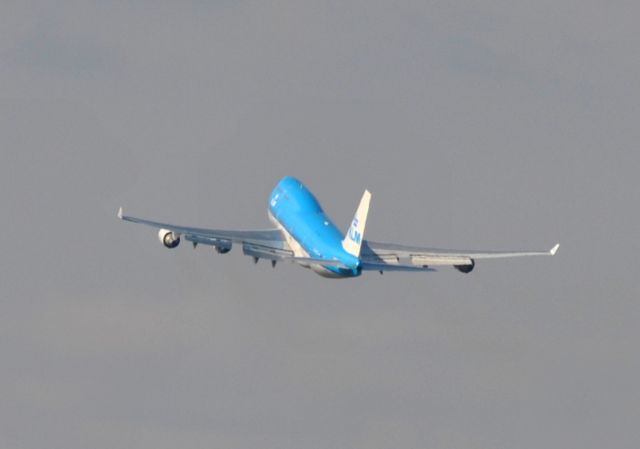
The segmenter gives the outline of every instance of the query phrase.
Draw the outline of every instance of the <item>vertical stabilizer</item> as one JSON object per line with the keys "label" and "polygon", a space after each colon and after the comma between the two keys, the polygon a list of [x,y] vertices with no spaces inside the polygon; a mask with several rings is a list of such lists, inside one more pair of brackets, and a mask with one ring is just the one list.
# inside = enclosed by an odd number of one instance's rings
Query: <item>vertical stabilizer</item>
{"label": "vertical stabilizer", "polygon": [[359,258],[362,243],[364,236],[365,227],[369,208],[371,197],[371,193],[366,189],[350,226],[342,242],[342,245],[345,251],[354,256]]}

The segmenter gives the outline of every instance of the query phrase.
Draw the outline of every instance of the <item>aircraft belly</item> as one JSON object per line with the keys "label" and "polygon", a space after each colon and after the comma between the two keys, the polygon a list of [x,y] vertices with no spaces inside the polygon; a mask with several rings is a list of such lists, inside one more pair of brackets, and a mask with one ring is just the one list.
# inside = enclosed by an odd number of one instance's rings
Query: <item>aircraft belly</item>
{"label": "aircraft belly", "polygon": [[[289,247],[296,257],[310,257],[309,253],[305,249],[288,231],[269,211],[269,219],[282,233]],[[297,262],[301,266],[310,269],[320,276],[327,278],[343,278],[354,277],[354,274],[341,273],[332,270],[320,264],[314,263],[305,263]]]}
{"label": "aircraft belly", "polygon": [[309,267],[315,272],[315,273],[323,277],[328,278],[332,278],[336,279],[341,278],[353,277],[353,275],[347,275],[330,270],[323,266],[319,264],[314,264]]}

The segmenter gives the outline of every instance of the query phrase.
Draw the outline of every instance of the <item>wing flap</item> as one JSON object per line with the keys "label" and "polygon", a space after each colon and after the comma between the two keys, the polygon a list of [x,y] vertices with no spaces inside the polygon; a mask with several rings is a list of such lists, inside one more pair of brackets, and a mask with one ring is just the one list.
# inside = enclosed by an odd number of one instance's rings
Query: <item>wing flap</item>
{"label": "wing flap", "polygon": [[286,249],[280,249],[268,246],[251,243],[243,243],[243,254],[254,257],[264,259],[275,261],[285,261],[294,262],[303,265],[318,265],[331,266],[341,268],[348,268],[345,264],[337,260],[305,257],[295,257],[293,251]]}
{"label": "wing flap", "polygon": [[362,262],[361,267],[363,271],[379,271],[383,272],[390,271],[418,272],[435,272],[436,270],[427,266],[418,266],[410,264],[396,263],[372,262]]}
{"label": "wing flap", "polygon": [[471,265],[473,263],[470,257],[446,255],[428,254],[411,254],[410,258],[412,265],[429,266]]}
{"label": "wing flap", "polygon": [[280,260],[292,258],[294,255],[293,251],[283,248],[254,243],[244,242],[242,246],[243,254],[249,256],[271,260]]}

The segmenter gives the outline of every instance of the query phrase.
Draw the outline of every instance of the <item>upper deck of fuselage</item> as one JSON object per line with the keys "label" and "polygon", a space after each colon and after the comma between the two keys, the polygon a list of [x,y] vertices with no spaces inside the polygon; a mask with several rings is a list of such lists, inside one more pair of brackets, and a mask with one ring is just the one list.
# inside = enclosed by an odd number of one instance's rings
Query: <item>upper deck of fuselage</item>
{"label": "upper deck of fuselage", "polygon": [[274,188],[269,199],[269,210],[271,214],[304,249],[313,258],[337,259],[350,266],[358,266],[358,258],[346,253],[342,246],[343,235],[335,225],[325,213],[317,199],[301,181],[292,177],[285,177]]}
{"label": "upper deck of fuselage", "polygon": [[284,177],[276,186],[272,192],[270,198],[270,209],[272,213],[277,212],[282,213],[284,210],[305,213],[324,213],[318,201],[315,197],[306,187],[302,182],[295,178],[291,177]]}

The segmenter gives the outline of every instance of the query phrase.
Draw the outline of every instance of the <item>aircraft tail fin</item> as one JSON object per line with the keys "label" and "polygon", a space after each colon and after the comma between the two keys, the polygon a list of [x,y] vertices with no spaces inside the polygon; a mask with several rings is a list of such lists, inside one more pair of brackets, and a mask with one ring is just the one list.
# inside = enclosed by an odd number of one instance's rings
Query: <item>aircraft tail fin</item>
{"label": "aircraft tail fin", "polygon": [[371,197],[371,193],[366,189],[350,226],[342,242],[342,245],[345,251],[354,256],[359,258],[364,235],[365,227],[370,203]]}

